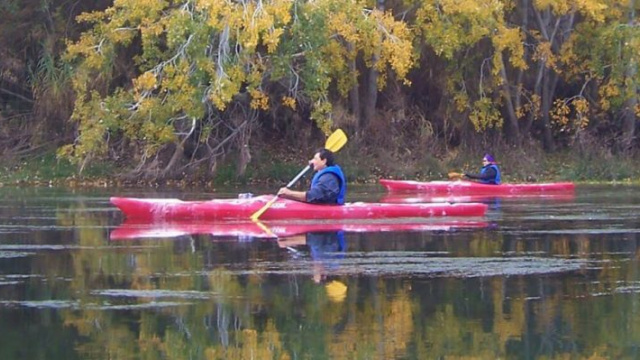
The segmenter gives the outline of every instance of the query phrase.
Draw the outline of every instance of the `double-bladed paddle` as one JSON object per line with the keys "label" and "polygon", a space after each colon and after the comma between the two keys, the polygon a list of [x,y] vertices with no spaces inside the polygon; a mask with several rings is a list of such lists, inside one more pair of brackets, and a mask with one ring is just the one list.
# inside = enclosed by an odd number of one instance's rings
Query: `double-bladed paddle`
{"label": "double-bladed paddle", "polygon": [[[336,129],[327,139],[324,147],[329,150],[335,153],[341,149],[345,145],[347,141],[347,135],[340,129]],[[274,204],[277,200],[279,196],[277,194],[261,208],[251,215],[250,220],[257,221],[260,216]],[[292,180],[285,186],[290,189],[304,174],[312,168],[312,166],[308,165]]]}

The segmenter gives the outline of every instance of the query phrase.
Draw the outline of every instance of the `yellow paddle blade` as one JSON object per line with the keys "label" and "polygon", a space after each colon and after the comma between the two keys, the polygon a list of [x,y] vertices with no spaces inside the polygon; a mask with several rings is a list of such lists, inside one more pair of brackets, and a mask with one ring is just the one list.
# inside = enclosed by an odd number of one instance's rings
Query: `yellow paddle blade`
{"label": "yellow paddle blade", "polygon": [[345,133],[340,129],[335,130],[327,139],[325,143],[325,148],[335,153],[341,149],[347,142],[347,137]]}
{"label": "yellow paddle blade", "polygon": [[455,172],[449,172],[448,175],[449,178],[452,179],[461,179],[463,176],[463,174]]}

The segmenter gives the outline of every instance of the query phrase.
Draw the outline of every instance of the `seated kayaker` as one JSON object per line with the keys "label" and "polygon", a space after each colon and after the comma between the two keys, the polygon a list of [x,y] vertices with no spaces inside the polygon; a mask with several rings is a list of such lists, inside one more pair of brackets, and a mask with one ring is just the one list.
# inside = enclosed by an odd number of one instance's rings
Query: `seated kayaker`
{"label": "seated kayaker", "polygon": [[344,174],[339,166],[334,163],[334,154],[330,150],[322,148],[318,150],[309,162],[309,164],[315,172],[309,190],[305,191],[296,191],[283,187],[278,191],[278,195],[294,200],[303,201],[311,203],[332,204],[344,205],[346,193],[346,180]]}
{"label": "seated kayaker", "polygon": [[500,171],[492,155],[486,153],[482,160],[483,166],[480,171],[481,172],[476,174],[472,173],[465,173],[462,177],[469,179],[485,184],[492,184],[497,185],[501,183],[501,178]]}

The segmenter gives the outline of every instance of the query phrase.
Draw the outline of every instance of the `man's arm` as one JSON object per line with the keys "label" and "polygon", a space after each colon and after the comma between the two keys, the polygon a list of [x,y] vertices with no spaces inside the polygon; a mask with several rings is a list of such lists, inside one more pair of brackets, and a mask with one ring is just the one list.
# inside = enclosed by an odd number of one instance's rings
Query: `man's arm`
{"label": "man's arm", "polygon": [[278,195],[290,199],[304,202],[305,201],[306,201],[307,196],[307,192],[303,191],[297,191],[291,190],[286,187],[282,187],[278,192]]}

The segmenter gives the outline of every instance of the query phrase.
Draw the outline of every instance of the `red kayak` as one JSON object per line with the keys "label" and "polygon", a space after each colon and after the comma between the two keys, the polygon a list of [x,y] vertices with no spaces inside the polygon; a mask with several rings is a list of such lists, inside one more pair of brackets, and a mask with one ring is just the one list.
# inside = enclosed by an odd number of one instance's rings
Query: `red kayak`
{"label": "red kayak", "polygon": [[379,181],[389,192],[402,192],[413,191],[425,193],[440,194],[465,195],[489,195],[493,196],[504,195],[531,194],[564,193],[572,193],[575,189],[575,185],[570,182],[546,183],[519,183],[492,185],[460,180],[456,181],[440,181],[422,182],[406,180],[400,180],[380,179]]}
{"label": "red kayak", "polygon": [[[264,221],[273,220],[332,220],[365,219],[416,218],[422,218],[448,216],[456,217],[463,216],[483,216],[487,209],[487,205],[479,203],[451,204],[442,203],[416,204],[366,203],[359,202],[342,205],[324,205],[312,204],[279,198],[259,219]],[[157,199],[113,197],[109,200],[122,211],[127,218],[149,220],[153,221],[162,220],[210,220],[249,219],[252,214],[261,208],[271,199],[272,195],[264,195],[246,199],[216,199],[204,201],[184,201],[176,199]]]}
{"label": "red kayak", "polygon": [[453,221],[443,222],[421,221],[396,222],[392,223],[386,222],[354,221],[348,222],[278,222],[258,223],[251,221],[226,221],[213,223],[209,222],[167,222],[153,223],[128,220],[110,232],[110,240],[124,240],[142,238],[170,238],[187,235],[205,234],[217,237],[283,238],[314,232],[329,232],[334,231],[357,232],[366,232],[449,231],[460,229],[474,229],[487,227],[489,223],[477,221]]}

